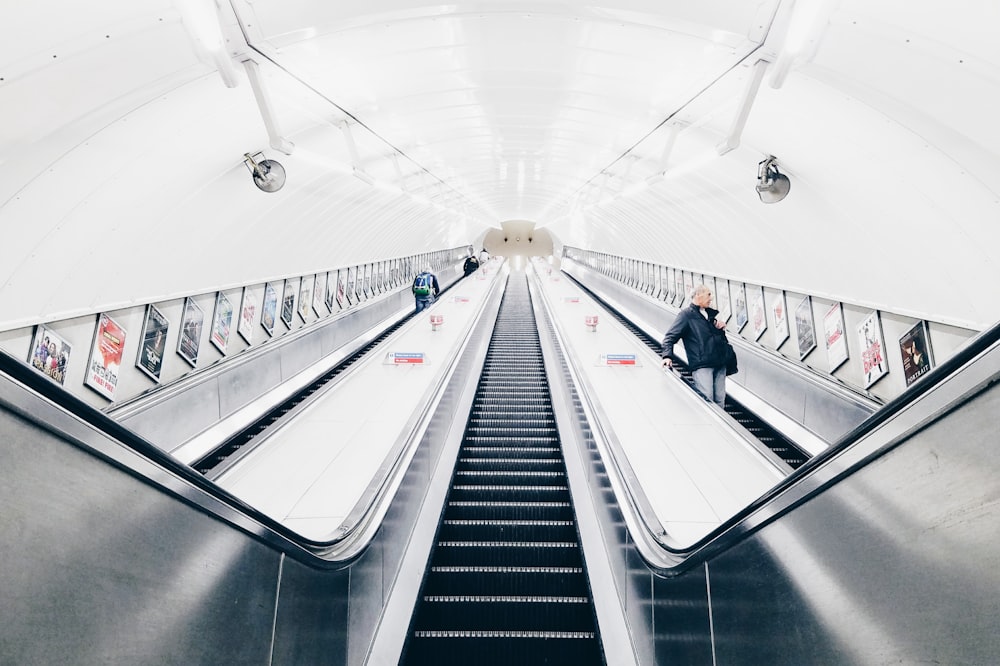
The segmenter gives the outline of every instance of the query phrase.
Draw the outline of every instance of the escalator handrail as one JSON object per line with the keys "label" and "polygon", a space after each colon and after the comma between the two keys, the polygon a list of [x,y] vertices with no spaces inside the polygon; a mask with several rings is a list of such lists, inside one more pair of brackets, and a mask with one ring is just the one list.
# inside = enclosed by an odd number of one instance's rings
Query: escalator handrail
{"label": "escalator handrail", "polygon": [[[0,396],[0,404],[58,437],[103,459],[143,482],[159,487],[199,510],[213,514],[304,563],[317,568],[342,568],[362,553],[367,544],[351,540],[367,522],[363,519],[375,511],[379,499],[384,499],[384,492],[365,493],[373,502],[363,509],[356,508],[352,515],[366,514],[357,520],[354,528],[325,541],[306,538],[225,490],[165,451],[66,390],[25,362],[0,349],[0,382],[37,396],[91,431],[165,472],[179,482],[183,490],[153,478],[104,453],[83,438],[41,418],[31,410]],[[421,403],[421,421],[407,439],[412,441],[414,432],[422,432],[433,411],[429,409],[446,389],[448,380],[462,354],[455,352],[438,382],[428,389]],[[494,301],[498,290],[501,294],[505,280],[497,277],[480,307]],[[455,349],[462,350],[482,319],[481,312],[472,318],[473,324]],[[383,492],[390,481],[383,477],[372,481]],[[398,464],[403,458],[394,447],[389,456]],[[392,474],[397,468],[383,466],[379,471]],[[505,265],[498,273],[505,274],[507,269]]]}

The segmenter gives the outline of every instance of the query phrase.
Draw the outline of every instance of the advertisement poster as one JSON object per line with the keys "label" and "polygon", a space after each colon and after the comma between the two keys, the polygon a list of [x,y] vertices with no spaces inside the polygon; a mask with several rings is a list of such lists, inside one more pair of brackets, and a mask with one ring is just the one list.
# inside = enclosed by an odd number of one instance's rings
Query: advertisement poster
{"label": "advertisement poster", "polygon": [[839,302],[832,305],[823,318],[825,342],[829,365],[829,371],[832,372],[848,359],[848,352],[842,308]]}
{"label": "advertisement poster", "polygon": [[746,302],[745,284],[739,283],[733,290],[732,294],[733,306],[736,322],[736,331],[738,332],[742,330],[749,320]]}
{"label": "advertisement poster", "polygon": [[357,276],[358,268],[353,266],[348,269],[347,285],[346,286],[348,303],[352,306],[359,302],[356,288],[357,282]]}
{"label": "advertisement poster", "polygon": [[717,292],[715,298],[715,307],[719,312],[716,318],[719,321],[728,322],[732,314],[732,308],[729,284],[728,280],[722,279],[717,279],[716,284]]}
{"label": "advertisement poster", "polygon": [[169,322],[155,306],[148,304],[141,335],[141,345],[135,365],[154,380],[159,381],[166,345],[166,340]]}
{"label": "advertisement poster", "polygon": [[684,272],[681,270],[676,270],[675,277],[676,277],[675,288],[675,293],[674,304],[678,307],[682,307],[685,300],[684,277]]}
{"label": "advertisement poster", "polygon": [[767,328],[767,324],[764,295],[762,287],[758,287],[753,292],[752,300],[750,304],[750,320],[753,334],[751,339],[758,340]]}
{"label": "advertisement poster", "polygon": [[183,357],[191,366],[196,366],[200,347],[200,343],[204,320],[204,315],[202,310],[192,298],[186,298],[184,304],[180,335],[178,340],[177,353]]}
{"label": "advertisement poster", "polygon": [[807,296],[796,306],[795,315],[795,321],[797,342],[800,360],[804,359],[817,345],[811,301],[811,296]]}
{"label": "advertisement poster", "polygon": [[277,318],[277,307],[278,297],[276,289],[269,283],[266,283],[261,315],[261,324],[269,336],[273,336],[275,323]]}
{"label": "advertisement poster", "polygon": [[295,286],[292,280],[285,280],[284,284],[281,308],[281,318],[287,327],[291,329],[293,317],[295,310]]}
{"label": "advertisement poster", "polygon": [[240,317],[238,323],[238,334],[245,340],[248,345],[252,345],[252,336],[253,326],[256,316],[256,307],[253,301],[253,296],[248,287],[244,287],[241,300]]}
{"label": "advertisement poster", "polygon": [[71,346],[66,341],[46,327],[39,325],[36,329],[34,338],[31,347],[32,352],[29,361],[32,366],[61,385],[64,385],[66,371],[71,353]]}
{"label": "advertisement poster", "polygon": [[364,301],[373,298],[373,264],[366,264],[364,269],[363,292]]}
{"label": "advertisement poster", "polygon": [[904,374],[906,386],[910,385],[923,375],[930,371],[934,365],[932,351],[930,347],[927,326],[925,322],[921,321],[916,324],[899,339],[899,345],[902,356]]}
{"label": "advertisement poster", "polygon": [[326,281],[325,304],[329,312],[333,312],[340,307],[337,304],[337,271],[329,271],[326,275]]}
{"label": "advertisement poster", "polygon": [[347,299],[346,292],[347,279],[348,269],[341,269],[338,271],[337,288],[336,299],[340,309],[346,309],[349,305],[349,300]]}
{"label": "advertisement poster", "polygon": [[118,377],[124,351],[126,332],[121,326],[107,315],[102,313],[98,316],[97,328],[88,364],[88,369],[84,383],[108,399],[113,400],[118,381]]}
{"label": "advertisement poster", "polygon": [[858,325],[857,333],[861,351],[862,370],[865,380],[864,388],[867,388],[888,372],[888,367],[879,314],[875,310]]}
{"label": "advertisement poster", "polygon": [[211,342],[224,354],[226,353],[233,319],[233,307],[229,299],[220,291],[217,295],[210,338]]}
{"label": "advertisement poster", "polygon": [[298,301],[298,314],[303,322],[308,322],[308,313],[311,306],[315,277],[311,275],[309,276],[303,276],[300,281]]}
{"label": "advertisement poster", "polygon": [[326,291],[327,283],[324,274],[317,274],[314,279],[314,288],[312,306],[314,312],[317,317],[324,315],[323,308],[327,300]]}
{"label": "advertisement poster", "polygon": [[772,318],[774,325],[774,342],[775,350],[779,348],[789,336],[789,326],[786,309],[786,298],[784,292],[779,292],[775,297],[771,304]]}

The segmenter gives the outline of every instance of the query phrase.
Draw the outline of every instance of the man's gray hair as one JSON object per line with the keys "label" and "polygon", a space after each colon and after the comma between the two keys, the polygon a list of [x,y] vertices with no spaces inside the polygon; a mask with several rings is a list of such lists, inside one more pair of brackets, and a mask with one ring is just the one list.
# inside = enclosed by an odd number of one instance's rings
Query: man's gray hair
{"label": "man's gray hair", "polygon": [[707,285],[703,284],[699,284],[694,287],[691,292],[690,297],[693,300],[697,296],[703,293],[711,293],[711,289]]}

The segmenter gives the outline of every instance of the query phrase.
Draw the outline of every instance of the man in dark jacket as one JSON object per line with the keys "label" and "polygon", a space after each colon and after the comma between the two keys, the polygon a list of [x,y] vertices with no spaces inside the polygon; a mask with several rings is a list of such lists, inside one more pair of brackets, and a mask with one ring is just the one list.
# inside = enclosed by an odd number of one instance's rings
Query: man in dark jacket
{"label": "man in dark jacket", "polygon": [[478,259],[471,253],[466,259],[463,266],[464,276],[467,277],[471,275],[476,272],[480,266]]}
{"label": "man in dark jacket", "polygon": [[674,345],[679,339],[683,342],[688,367],[691,371],[696,390],[708,400],[724,408],[727,353],[725,323],[716,320],[718,311],[709,307],[712,300],[712,292],[706,285],[698,285],[693,290],[690,306],[681,311],[663,338],[661,353],[664,367],[672,367],[673,360],[679,360],[674,354]]}

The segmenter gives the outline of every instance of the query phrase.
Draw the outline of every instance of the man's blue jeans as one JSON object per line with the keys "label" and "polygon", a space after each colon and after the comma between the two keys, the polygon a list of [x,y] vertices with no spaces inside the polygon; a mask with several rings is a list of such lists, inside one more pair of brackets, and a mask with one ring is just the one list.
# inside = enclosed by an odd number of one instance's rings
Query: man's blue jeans
{"label": "man's blue jeans", "polygon": [[431,305],[435,300],[433,296],[415,296],[415,314],[420,312]]}
{"label": "man's blue jeans", "polygon": [[710,402],[714,402],[721,407],[725,407],[725,393],[726,371],[725,367],[719,368],[700,368],[692,371],[692,378],[697,391]]}

